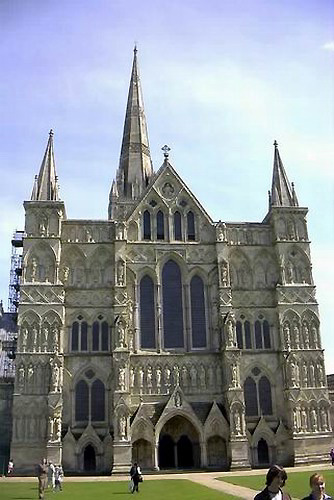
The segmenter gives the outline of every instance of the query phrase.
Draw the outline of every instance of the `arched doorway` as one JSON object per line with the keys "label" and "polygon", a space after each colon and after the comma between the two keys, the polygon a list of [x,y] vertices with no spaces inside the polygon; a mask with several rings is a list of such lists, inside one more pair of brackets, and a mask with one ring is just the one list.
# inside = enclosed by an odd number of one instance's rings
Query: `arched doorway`
{"label": "arched doorway", "polygon": [[187,435],[182,435],[177,443],[177,463],[179,468],[190,468],[194,466],[193,450],[193,446],[190,440]]}
{"label": "arched doorway", "polygon": [[96,469],[96,457],[95,450],[93,446],[89,444],[90,445],[87,445],[84,451],[84,470],[88,472],[95,471]]}
{"label": "arched doorway", "polygon": [[228,462],[227,457],[226,442],[221,436],[215,435],[210,437],[207,441],[207,448],[208,466],[216,468],[227,468]]}
{"label": "arched doorway", "polygon": [[195,427],[187,418],[180,415],[176,415],[166,422],[160,433],[158,453],[159,465],[159,469],[174,468],[183,468],[200,467],[201,463],[199,438],[198,433]]}
{"label": "arched doorway", "polygon": [[269,463],[269,451],[267,443],[265,439],[261,438],[258,443],[257,449],[258,457],[258,464],[261,465],[268,465]]}
{"label": "arched doorway", "polygon": [[171,436],[167,434],[164,435],[159,438],[159,468],[162,469],[171,468],[175,468],[174,442]]}
{"label": "arched doorway", "polygon": [[150,442],[144,439],[139,439],[133,443],[132,450],[132,462],[138,463],[142,469],[152,469],[152,447]]}

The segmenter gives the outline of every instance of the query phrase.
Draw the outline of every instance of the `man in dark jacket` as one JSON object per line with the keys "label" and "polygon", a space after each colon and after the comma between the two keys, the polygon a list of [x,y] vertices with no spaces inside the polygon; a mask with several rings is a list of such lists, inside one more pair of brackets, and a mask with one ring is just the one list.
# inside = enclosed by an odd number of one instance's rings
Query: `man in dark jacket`
{"label": "man in dark jacket", "polygon": [[302,500],[332,500],[332,497],[331,497],[325,493],[325,482],[323,476],[316,473],[310,477],[310,482],[311,490],[312,490],[309,496],[306,497]]}
{"label": "man in dark jacket", "polygon": [[138,463],[134,463],[130,470],[130,475],[133,485],[132,489],[132,493],[134,493],[136,490],[139,494],[139,484],[141,476],[141,472],[139,466],[136,464]]}
{"label": "man in dark jacket", "polygon": [[48,474],[48,466],[46,458],[45,457],[37,467],[37,471],[39,486],[39,499],[44,499],[44,490],[45,490],[47,486]]}
{"label": "man in dark jacket", "polygon": [[268,471],[266,477],[266,488],[255,496],[253,500],[291,500],[291,496],[288,494],[283,492],[281,488],[284,486],[287,479],[287,474],[283,468],[278,465],[272,465]]}

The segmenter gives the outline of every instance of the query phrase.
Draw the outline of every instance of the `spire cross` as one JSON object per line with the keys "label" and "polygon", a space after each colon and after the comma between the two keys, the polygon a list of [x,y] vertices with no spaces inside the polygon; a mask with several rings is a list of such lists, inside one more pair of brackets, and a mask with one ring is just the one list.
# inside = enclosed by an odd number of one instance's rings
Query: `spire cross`
{"label": "spire cross", "polygon": [[278,145],[277,141],[275,140],[273,144],[275,148],[276,150],[278,146]]}
{"label": "spire cross", "polygon": [[168,145],[164,145],[161,149],[164,153],[165,160],[166,158],[167,160],[169,156],[169,152],[171,149]]}
{"label": "spire cross", "polygon": [[50,129],[49,136],[52,137],[53,137],[54,134],[53,129]]}

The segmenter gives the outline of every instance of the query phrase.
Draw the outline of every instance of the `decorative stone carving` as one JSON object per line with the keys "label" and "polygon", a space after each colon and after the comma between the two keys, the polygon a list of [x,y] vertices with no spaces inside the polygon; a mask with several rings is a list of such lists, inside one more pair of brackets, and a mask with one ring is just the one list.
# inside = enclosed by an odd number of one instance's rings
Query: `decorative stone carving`
{"label": "decorative stone carving", "polygon": [[135,370],[133,366],[131,366],[130,369],[129,381],[130,383],[130,389],[133,389],[135,385]]}
{"label": "decorative stone carving", "polygon": [[303,339],[304,347],[305,349],[309,349],[310,345],[309,331],[308,326],[306,322],[304,322],[303,325]]}
{"label": "decorative stone carving", "polygon": [[216,235],[217,241],[221,242],[225,242],[227,241],[227,237],[226,224],[223,222],[219,221],[219,222],[216,227]]}
{"label": "decorative stone carving", "polygon": [[121,348],[125,348],[126,346],[125,330],[124,321],[121,317],[117,320],[116,327],[116,333],[117,343],[117,347]]}
{"label": "decorative stone carving", "polygon": [[236,345],[236,324],[235,317],[233,313],[230,313],[226,322],[225,330],[226,332],[226,339],[227,347],[235,347]]}
{"label": "decorative stone carving", "polygon": [[319,348],[320,344],[319,342],[319,338],[318,331],[314,323],[313,323],[311,328],[311,332],[313,345],[315,349]]}
{"label": "decorative stone carving", "polygon": [[224,261],[223,260],[220,264],[219,268],[220,274],[221,286],[226,287],[230,286],[229,285],[229,278],[228,263]]}
{"label": "decorative stone carving", "polygon": [[119,368],[118,377],[118,384],[120,391],[125,391],[126,389],[126,367],[122,366]]}
{"label": "decorative stone carving", "polygon": [[326,431],[330,430],[329,429],[328,413],[326,409],[323,407],[321,407],[320,410],[320,422],[321,430]]}
{"label": "decorative stone carving", "polygon": [[295,322],[294,321],[293,328],[293,335],[295,348],[298,349],[300,348],[300,338],[299,327],[297,323]]}
{"label": "decorative stone carving", "polygon": [[283,332],[284,338],[284,342],[287,349],[290,350],[291,346],[291,340],[289,323],[287,321],[284,325]]}
{"label": "decorative stone carving", "polygon": [[150,393],[152,392],[153,380],[153,374],[152,367],[149,365],[147,369],[146,382],[147,387],[148,391],[148,393]]}
{"label": "decorative stone carving", "polygon": [[182,405],[182,401],[181,394],[178,392],[177,391],[174,397],[174,403],[175,407],[181,407]]}
{"label": "decorative stone carving", "polygon": [[192,389],[195,389],[197,386],[197,371],[195,366],[193,364],[190,369],[190,377],[191,385]]}
{"label": "decorative stone carving", "polygon": [[201,365],[199,370],[199,374],[200,386],[201,390],[205,390],[206,388],[206,373],[205,369],[203,365]]}
{"label": "decorative stone carving", "polygon": [[303,387],[308,387],[308,369],[307,364],[305,361],[302,366],[302,383]]}
{"label": "decorative stone carving", "polygon": [[309,377],[310,387],[315,387],[315,368],[313,362],[310,362],[309,367]]}
{"label": "decorative stone carving", "polygon": [[318,430],[318,418],[316,410],[313,407],[310,411],[310,421],[311,431],[313,432],[317,432]]}
{"label": "decorative stone carving", "polygon": [[25,352],[26,352],[28,339],[28,329],[25,327],[23,327],[21,333],[21,339],[22,351]]}
{"label": "decorative stone carving", "polygon": [[234,409],[233,413],[232,414],[233,425],[232,430],[235,435],[240,435],[242,434],[241,421],[240,411],[238,409]]}
{"label": "decorative stone carving", "polygon": [[168,393],[169,388],[171,385],[171,371],[169,367],[167,366],[166,365],[164,372],[165,386]]}
{"label": "decorative stone carving", "polygon": [[239,369],[238,362],[237,364],[236,362],[231,364],[231,384],[233,388],[241,387],[240,386],[240,382]]}
{"label": "decorative stone carving", "polygon": [[52,339],[52,348],[53,352],[58,352],[59,348],[59,326],[56,324],[54,324],[51,329]]}
{"label": "decorative stone carving", "polygon": [[156,382],[157,392],[160,393],[161,387],[162,372],[160,366],[157,366],[155,373],[155,378]]}
{"label": "decorative stone carving", "polygon": [[325,385],[325,377],[324,370],[322,362],[318,362],[316,366],[317,368],[317,375],[318,383],[320,387],[324,387]]}
{"label": "decorative stone carving", "polygon": [[17,375],[18,387],[19,391],[22,392],[24,391],[25,379],[25,369],[23,365],[21,365],[18,370],[18,377]]}
{"label": "decorative stone carving", "polygon": [[138,374],[138,378],[139,388],[140,392],[142,392],[144,387],[144,370],[142,366],[140,366],[139,369]]}
{"label": "decorative stone carving", "polygon": [[301,430],[303,433],[307,432],[308,427],[307,418],[307,414],[306,409],[303,405],[301,408],[301,414],[300,412],[301,418]]}
{"label": "decorative stone carving", "polygon": [[123,414],[119,419],[119,435],[121,440],[126,440],[127,438],[127,420],[125,416]]}
{"label": "decorative stone carving", "polygon": [[173,370],[174,385],[177,386],[180,384],[180,371],[178,366],[176,365],[174,365]]}
{"label": "decorative stone carving", "polygon": [[121,259],[119,259],[117,263],[117,285],[120,286],[124,286],[125,284],[125,262]]}

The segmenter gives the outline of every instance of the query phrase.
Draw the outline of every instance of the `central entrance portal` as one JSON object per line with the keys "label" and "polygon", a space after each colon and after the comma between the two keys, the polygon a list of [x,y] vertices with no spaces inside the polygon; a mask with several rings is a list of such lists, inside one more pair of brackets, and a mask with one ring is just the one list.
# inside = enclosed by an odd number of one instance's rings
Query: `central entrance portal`
{"label": "central entrance portal", "polygon": [[159,469],[165,469],[176,468],[187,469],[200,466],[200,451],[198,434],[193,424],[184,417],[180,416],[176,416],[172,418],[165,424],[160,433],[159,446]]}
{"label": "central entrance portal", "polygon": [[84,453],[84,470],[88,472],[91,472],[96,470],[96,457],[95,450],[92,445],[89,445],[85,448]]}

